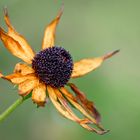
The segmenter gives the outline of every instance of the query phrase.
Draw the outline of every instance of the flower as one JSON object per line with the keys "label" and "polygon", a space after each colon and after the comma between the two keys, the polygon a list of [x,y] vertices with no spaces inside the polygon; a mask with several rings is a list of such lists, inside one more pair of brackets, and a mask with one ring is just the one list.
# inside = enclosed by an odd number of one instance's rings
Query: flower
{"label": "flower", "polygon": [[[60,19],[63,12],[63,8],[62,7],[55,19],[46,27],[45,31],[42,45],[42,49],[39,53],[35,54],[23,36],[20,35],[13,27],[11,23],[9,18],[7,9],[5,7],[4,12],[4,16],[5,22],[8,28],[8,32],[4,31],[0,26],[0,38],[5,46],[12,54],[21,59],[26,63],[17,63],[13,73],[9,75],[3,76],[1,73],[0,77],[7,80],[16,85],[18,85],[19,95],[24,97],[30,94],[34,103],[35,103],[39,106],[44,106],[48,98],[49,98],[60,113],[65,117],[79,124],[84,128],[90,131],[97,132],[95,133],[102,134],[108,132],[108,130],[104,130],[100,123],[101,117],[94,104],[86,98],[85,94],[78,89],[73,83],[68,82],[70,78],[76,78],[81,77],[99,67],[102,63],[105,60],[118,52],[118,50],[98,58],[91,58],[83,59],[77,62],[73,63],[72,57],[71,57],[70,53],[63,48],[54,45],[55,37],[55,33],[56,27]],[[72,108],[73,107],[80,111],[82,115],[82,118],[76,115]],[[98,129],[91,127],[91,124],[97,125]],[[73,94],[68,91],[67,87],[70,87]]]}

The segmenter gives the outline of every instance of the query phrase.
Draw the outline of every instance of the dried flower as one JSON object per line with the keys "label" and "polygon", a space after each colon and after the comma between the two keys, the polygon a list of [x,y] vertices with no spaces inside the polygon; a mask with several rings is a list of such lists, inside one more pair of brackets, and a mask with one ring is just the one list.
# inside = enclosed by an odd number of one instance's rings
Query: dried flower
{"label": "dried flower", "polygon": [[[84,59],[74,63],[70,54],[70,53],[63,48],[54,45],[56,27],[59,22],[61,16],[63,12],[63,8],[62,7],[55,19],[46,27],[45,31],[42,45],[42,49],[39,53],[35,54],[23,36],[16,32],[11,23],[9,18],[7,9],[5,7],[4,12],[4,17],[6,24],[8,28],[8,32],[5,32],[0,26],[0,38],[5,46],[12,54],[21,59],[26,63],[20,63],[16,64],[14,71],[12,74],[5,76],[1,75],[2,78],[8,80],[14,84],[18,85],[19,95],[23,97],[28,96],[26,95],[31,94],[33,102],[40,106],[44,106],[48,97],[60,113],[65,117],[79,124],[83,127],[90,131],[93,131],[99,134],[103,134],[107,132],[107,131],[103,129],[100,123],[100,115],[96,108],[94,104],[86,98],[85,94],[78,89],[73,83],[68,83],[70,78],[75,78],[80,77],[94,70],[100,66],[102,62],[113,55],[118,52],[118,50],[101,57]],[[72,105],[83,114],[83,118],[78,117],[74,112],[70,106]],[[67,86],[71,88],[74,94],[70,93],[67,89]],[[90,124],[97,125],[98,129],[93,128]]]}

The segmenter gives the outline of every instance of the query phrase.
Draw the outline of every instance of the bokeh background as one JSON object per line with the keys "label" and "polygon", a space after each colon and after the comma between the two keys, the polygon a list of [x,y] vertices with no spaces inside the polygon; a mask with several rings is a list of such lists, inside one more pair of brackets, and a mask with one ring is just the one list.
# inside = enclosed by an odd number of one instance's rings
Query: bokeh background
{"label": "bokeh background", "polygon": [[[72,81],[77,84],[80,89],[85,92],[89,99],[94,101],[98,109],[102,115],[102,123],[104,127],[111,130],[108,134],[102,136],[89,132],[82,128],[77,124],[70,121],[62,117],[53,106],[51,102],[47,104],[45,108],[37,108],[30,99],[24,103],[17,109],[4,121],[0,125],[0,139],[3,140],[60,140],[78,140],[76,139],[85,140],[140,140],[140,79],[140,29],[140,0],[63,0],[65,7],[63,16],[57,30],[56,45],[64,47],[72,53],[74,61],[87,57],[100,56],[113,50],[120,49],[120,53],[107,61],[97,70],[81,78]],[[55,17],[63,1],[53,0],[0,0],[0,25],[5,28],[3,17],[3,7],[7,5],[12,22],[17,31],[24,35],[34,50],[38,51],[40,50],[45,26]],[[13,85],[8,82],[1,79],[0,82],[0,112],[4,111],[9,106],[18,98],[17,89],[13,87]],[[0,41],[0,70],[5,74],[11,73],[16,62],[21,62],[21,60],[13,56],[6,50]]]}

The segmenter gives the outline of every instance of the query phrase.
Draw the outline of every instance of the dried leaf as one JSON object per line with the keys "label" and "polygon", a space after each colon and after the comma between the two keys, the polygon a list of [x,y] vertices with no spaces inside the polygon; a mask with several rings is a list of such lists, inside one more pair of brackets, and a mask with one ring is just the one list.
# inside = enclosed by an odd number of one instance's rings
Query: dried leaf
{"label": "dried leaf", "polygon": [[42,46],[42,49],[46,49],[47,48],[55,46],[54,45],[55,38],[55,34],[56,28],[58,24],[60,19],[63,12],[63,7],[62,7],[59,12],[55,19],[47,26],[45,30],[44,35]]}
{"label": "dried leaf", "polygon": [[41,83],[39,83],[39,85],[34,88],[32,94],[32,98],[33,102],[37,104],[39,106],[44,106],[46,102],[46,85]]}
{"label": "dried leaf", "polygon": [[100,66],[104,60],[108,59],[109,58],[119,52],[119,50],[115,50],[117,51],[112,52],[101,57],[95,58],[91,58],[83,59],[79,61],[74,63],[74,66],[73,71],[71,77],[71,78],[75,78],[83,76],[88,73],[94,70]]}

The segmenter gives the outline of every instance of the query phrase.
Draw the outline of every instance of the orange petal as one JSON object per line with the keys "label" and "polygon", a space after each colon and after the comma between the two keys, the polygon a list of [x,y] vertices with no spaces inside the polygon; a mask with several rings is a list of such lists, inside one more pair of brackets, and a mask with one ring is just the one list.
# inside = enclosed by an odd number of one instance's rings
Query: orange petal
{"label": "orange petal", "polygon": [[3,75],[0,71],[0,78],[4,76]]}
{"label": "orange petal", "polygon": [[6,48],[14,55],[20,58],[26,62],[30,64],[32,62],[26,55],[21,45],[15,40],[11,37],[0,27],[0,38],[3,42]]}
{"label": "orange petal", "polygon": [[20,83],[18,88],[19,90],[19,94],[23,96],[27,95],[27,93],[28,93],[34,88],[37,86],[38,86],[39,82],[39,79],[35,77],[32,77],[32,78],[21,83]]}
{"label": "orange petal", "polygon": [[2,78],[8,80],[14,84],[19,84],[27,80],[29,80],[35,78],[35,76],[33,75],[22,75],[18,73],[14,73],[6,76],[2,76]]}
{"label": "orange petal", "polygon": [[101,119],[101,117],[94,104],[92,103],[94,102],[89,101],[86,97],[84,93],[79,90],[74,84],[70,83],[69,84],[69,85],[76,95],[76,98],[80,101],[82,106],[96,119],[97,123],[99,123]]}
{"label": "orange petal", "polygon": [[18,33],[16,31],[13,27],[11,23],[8,15],[8,11],[6,7],[4,10],[4,18],[6,23],[8,27],[8,35],[18,42],[22,47],[22,48],[24,51],[26,55],[30,61],[33,59],[34,55],[34,53],[30,46],[25,39],[25,38]]}
{"label": "orange petal", "polygon": [[20,73],[21,75],[25,75],[34,73],[34,70],[29,66],[27,64],[17,63],[14,70],[15,73]]}
{"label": "orange petal", "polygon": [[105,130],[100,128],[102,130],[98,130],[88,125],[93,123],[87,118],[81,119],[78,117],[77,116],[71,109],[68,104],[66,99],[63,96],[61,92],[57,89],[53,88],[49,86],[47,86],[48,91],[49,95],[50,98],[54,105],[61,114],[65,117],[71,120],[76,122],[82,126],[84,128],[88,130],[96,133],[101,135],[102,134],[107,133],[105,132],[109,132]]}
{"label": "orange petal", "polygon": [[62,105],[58,102],[57,97],[52,87],[48,86],[47,87],[47,88],[49,96],[50,99],[58,111],[65,117],[71,120],[73,120],[73,119],[70,114],[66,111]]}
{"label": "orange petal", "polygon": [[73,71],[71,77],[71,78],[75,78],[80,77],[94,70],[99,67],[102,63],[102,62],[108,58],[109,58],[115,54],[119,52],[119,50],[117,50],[115,51],[110,53],[104,56],[97,58],[93,58],[83,59],[79,61],[74,63],[74,66]]}
{"label": "orange petal", "polygon": [[108,132],[108,130],[104,130],[104,129],[99,122],[90,115],[87,111],[88,110],[86,110],[81,106],[79,102],[77,102],[75,97],[67,90],[65,90],[67,89],[63,87],[60,89],[65,96],[76,109],[80,111],[83,115],[87,117],[87,119],[88,119],[94,123],[92,124],[95,124],[101,131],[96,131],[97,130],[96,129],[89,127],[91,130],[91,131],[95,131],[97,132],[96,133],[100,134],[104,134],[104,133]]}
{"label": "orange petal", "polygon": [[[54,105],[61,114],[65,117],[71,120],[79,123],[84,125],[84,123],[88,123],[89,121],[90,120],[84,119],[79,119],[73,112],[68,105],[66,101],[62,96],[60,92],[56,89],[53,88],[49,86],[47,86],[47,91],[48,89],[49,96]],[[61,101],[61,105],[60,103]]]}
{"label": "orange petal", "polygon": [[77,116],[72,110],[69,106],[66,99],[65,99],[58,89],[54,89],[54,91],[58,99],[62,105],[70,115],[71,116],[71,120],[72,120],[78,123],[83,127],[90,131],[93,131],[99,134],[102,134],[108,132],[104,130],[100,130],[102,131],[96,129],[89,126],[88,125],[88,124],[92,124],[92,122],[87,118],[81,119],[78,117]]}
{"label": "orange petal", "polygon": [[[63,96],[58,89],[54,89],[54,91],[58,99],[67,112],[69,113],[73,121],[77,122],[81,122],[81,118],[80,120],[74,113],[69,106],[67,101],[66,100]],[[83,120],[82,121],[83,123]],[[86,122],[87,124],[87,121]]]}
{"label": "orange petal", "polygon": [[77,102],[75,98],[72,94],[67,91],[69,90],[66,90],[66,89],[62,87],[61,90],[62,92],[65,96],[71,103],[73,105],[84,115],[89,119],[95,124],[97,124],[97,122],[91,115],[90,117],[90,113],[89,115],[86,110]]}
{"label": "orange petal", "polygon": [[59,12],[55,19],[47,26],[45,30],[44,35],[42,46],[42,49],[45,49],[49,47],[53,47],[54,45],[55,38],[55,34],[56,28],[59,22],[61,16],[63,12],[63,7],[62,7]]}
{"label": "orange petal", "polygon": [[46,85],[41,83],[39,83],[39,85],[34,88],[32,94],[32,98],[33,102],[37,104],[39,106],[44,106],[46,102]]}

